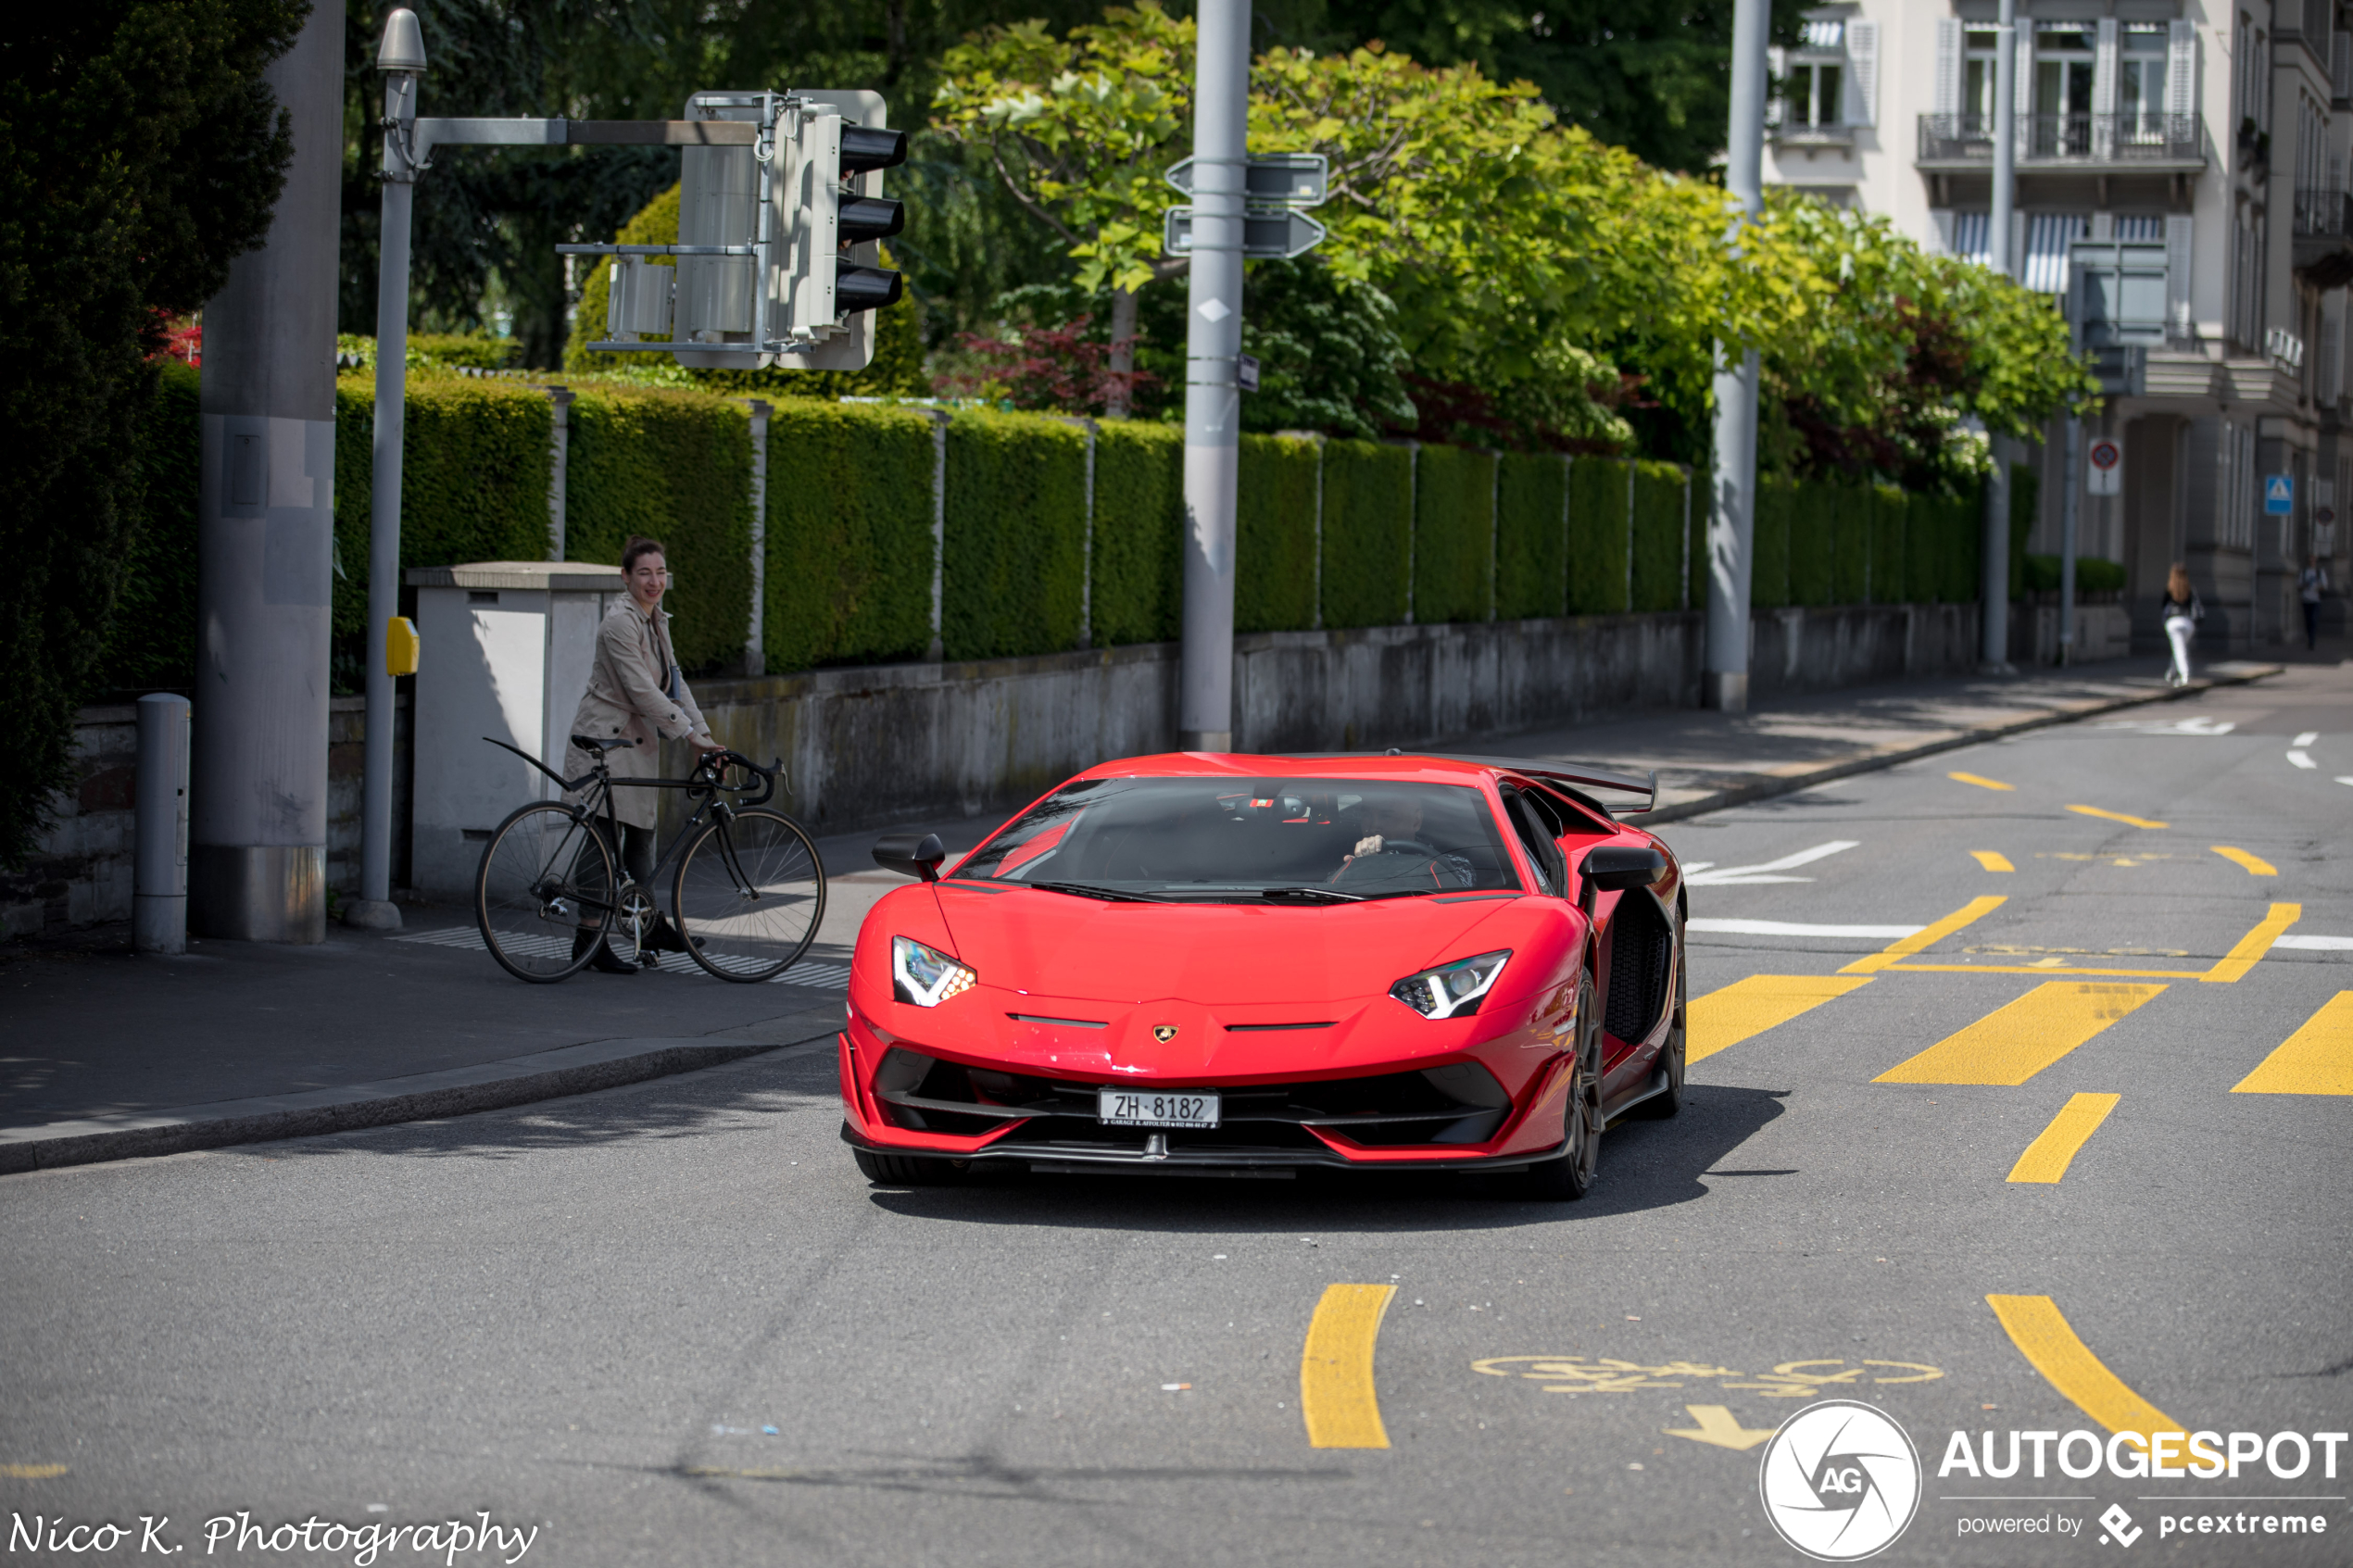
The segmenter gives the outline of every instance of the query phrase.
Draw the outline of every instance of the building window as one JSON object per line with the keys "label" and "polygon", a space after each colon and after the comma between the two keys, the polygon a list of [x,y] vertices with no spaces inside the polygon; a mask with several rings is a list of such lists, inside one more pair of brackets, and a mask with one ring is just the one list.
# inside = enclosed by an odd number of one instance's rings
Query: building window
{"label": "building window", "polygon": [[2166,134],[2165,110],[2169,36],[2166,23],[2128,22],[2123,25],[2120,41],[2118,105],[2120,134],[2135,142],[2164,142]]}
{"label": "building window", "polygon": [[1961,108],[1965,117],[1973,122],[1978,134],[1989,134],[1994,119],[1994,90],[1996,79],[1997,31],[1990,28],[1969,28],[1966,33],[1965,82]]}
{"label": "building window", "polygon": [[2046,157],[2082,157],[2091,150],[2091,116],[2095,59],[2096,25],[2091,22],[2044,21],[2036,23],[2032,148],[2036,155]]}
{"label": "building window", "polygon": [[1787,104],[1789,122],[1796,127],[1817,129],[1835,127],[1841,124],[1840,99],[1843,69],[1839,63],[1801,59],[1793,64],[1789,83]]}

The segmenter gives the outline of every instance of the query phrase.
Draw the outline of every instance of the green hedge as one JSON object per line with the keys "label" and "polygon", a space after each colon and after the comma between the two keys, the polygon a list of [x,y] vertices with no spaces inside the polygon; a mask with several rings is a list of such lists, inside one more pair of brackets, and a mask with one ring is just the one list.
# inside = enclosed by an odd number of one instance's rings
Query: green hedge
{"label": "green hedge", "polygon": [[867,662],[925,654],[930,639],[933,534],[934,420],[911,409],[794,399],[774,405],[769,424],[762,646],[766,670],[779,673],[836,662]]}
{"label": "green hedge", "polygon": [[1406,619],[1414,453],[1409,447],[1356,441],[1334,441],[1325,445],[1322,583],[1322,621],[1327,629],[1400,624]]}
{"label": "green hedge", "polygon": [[1912,495],[1907,507],[1906,576],[1909,597],[1915,602],[1970,603],[1978,599],[1982,503],[1981,491],[1958,497],[1927,494]]}
{"label": "green hedge", "polygon": [[1569,478],[1567,600],[1571,614],[1620,613],[1627,609],[1629,588],[1628,529],[1629,464],[1617,459],[1581,457],[1572,462]]}
{"label": "green hedge", "polygon": [[[1318,442],[1307,438],[1245,434],[1240,436],[1234,629],[1238,633],[1310,629],[1315,623]],[[1177,518],[1181,528],[1181,433],[1179,430]]]}
{"label": "green hedge", "polygon": [[1778,475],[1758,476],[1753,531],[1751,603],[1754,608],[1782,608],[1791,604],[1790,568],[1792,522],[1799,496],[1796,484]]}
{"label": "green hedge", "polygon": [[[545,559],[549,550],[552,406],[546,393],[517,383],[429,372],[410,372],[405,383],[400,558],[403,568],[477,561]],[[374,382],[371,374],[345,374],[336,383],[333,612],[338,688],[354,689],[364,684],[372,504]]]}
{"label": "green hedge", "polygon": [[947,658],[964,659],[1035,655],[1073,648],[1078,644],[1087,551],[1086,433],[1074,422],[1036,415],[960,411],[951,419],[948,434],[942,637]]}
{"label": "green hedge", "polygon": [[1551,617],[1567,613],[1567,515],[1569,465],[1561,456],[1505,453],[1500,459],[1497,515],[1497,617],[1504,619]]}
{"label": "green hedge", "polygon": [[1102,646],[1174,640],[1181,634],[1184,433],[1178,425],[1108,420],[1099,424],[1095,459],[1090,612],[1092,642]]}
{"label": "green hedge", "polygon": [[1636,463],[1632,503],[1633,608],[1638,611],[1668,611],[1684,608],[1685,474],[1677,464],[1646,461]]}
{"label": "green hedge", "polygon": [[1495,458],[1489,452],[1454,446],[1424,444],[1419,449],[1415,484],[1416,519],[1414,619],[1418,624],[1487,621],[1491,602],[1494,534]]}
{"label": "green hedge", "polygon": [[1856,606],[1867,602],[1871,539],[1871,490],[1868,485],[1843,483],[1831,486],[1831,603]]}
{"label": "green hedge", "polygon": [[1905,560],[1909,522],[1908,494],[1894,485],[1872,485],[1869,533],[1870,545],[1866,600],[1881,604],[1904,602],[1906,579]]}
{"label": "green hedge", "polygon": [[1797,606],[1827,606],[1836,601],[1832,558],[1837,522],[1838,493],[1841,487],[1826,482],[1807,481],[1795,485],[1789,523],[1789,603]]}
{"label": "green hedge", "polygon": [[628,536],[640,533],[662,541],[674,583],[665,607],[675,616],[673,636],[676,658],[688,671],[738,672],[750,619],[750,442],[749,412],[741,403],[696,391],[580,385],[573,406],[567,463],[566,557],[573,560],[617,564]]}
{"label": "green hedge", "polygon": [[[2126,586],[2126,573],[2123,565],[2098,558],[2079,556],[2076,562],[2076,586],[2078,594],[2121,591]],[[2054,554],[2034,554],[2024,557],[2024,580],[2027,592],[2057,592],[2061,585],[2061,558]]]}
{"label": "green hedge", "polygon": [[2022,596],[2027,587],[2024,573],[2026,546],[2037,519],[2039,505],[2039,472],[2022,464],[2012,464],[2008,499],[2009,546],[2008,549],[2009,594],[2013,600]]}

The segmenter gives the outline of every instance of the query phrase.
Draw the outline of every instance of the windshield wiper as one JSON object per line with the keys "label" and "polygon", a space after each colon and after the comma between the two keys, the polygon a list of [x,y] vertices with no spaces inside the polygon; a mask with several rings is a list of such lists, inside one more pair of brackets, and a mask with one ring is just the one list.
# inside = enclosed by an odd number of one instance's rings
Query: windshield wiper
{"label": "windshield wiper", "polygon": [[1264,888],[1259,892],[1262,898],[1274,901],[1296,901],[1311,903],[1328,903],[1364,901],[1364,895],[1339,891],[1328,887],[1293,885]]}
{"label": "windshield wiper", "polygon": [[1112,901],[1158,902],[1164,903],[1179,901],[1151,895],[1071,882],[1049,881],[1015,884],[1021,886]]}

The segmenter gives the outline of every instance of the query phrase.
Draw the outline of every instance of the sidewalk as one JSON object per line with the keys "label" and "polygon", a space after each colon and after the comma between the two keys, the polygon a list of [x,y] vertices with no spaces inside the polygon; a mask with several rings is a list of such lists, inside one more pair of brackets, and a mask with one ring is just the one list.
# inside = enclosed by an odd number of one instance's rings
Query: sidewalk
{"label": "sidewalk", "polygon": [[[824,1046],[841,1020],[849,947],[868,908],[900,879],[872,865],[872,834],[820,841],[830,876],[827,913],[809,957],[774,984],[744,986],[714,981],[680,960],[634,977],[585,973],[551,986],[512,981],[479,947],[468,909],[408,905],[403,933],[388,935],[335,928],[329,943],[308,949],[199,939],[183,959],[136,958],[118,927],[74,946],[0,945],[0,1173],[182,1151],[459,1114],[575,1094],[794,1045]],[[2018,678],[1916,682],[1793,698],[1743,716],[1688,710],[1496,739],[1460,739],[1448,749],[1659,770],[1662,822],[1795,789],[1954,746],[2177,696],[2151,659]],[[972,847],[1002,819],[990,817],[934,824],[951,851]],[[2218,664],[2187,691],[2261,677],[2277,663]]]}

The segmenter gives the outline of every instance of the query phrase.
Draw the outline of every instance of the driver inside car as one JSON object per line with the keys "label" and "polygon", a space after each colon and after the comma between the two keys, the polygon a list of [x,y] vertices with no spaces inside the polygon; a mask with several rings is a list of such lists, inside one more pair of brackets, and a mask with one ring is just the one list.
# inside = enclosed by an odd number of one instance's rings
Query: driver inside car
{"label": "driver inside car", "polygon": [[1476,880],[1470,861],[1460,855],[1441,852],[1420,840],[1425,817],[1418,800],[1408,795],[1401,798],[1368,797],[1353,812],[1361,837],[1327,882],[1426,881],[1438,887],[1468,887]]}

